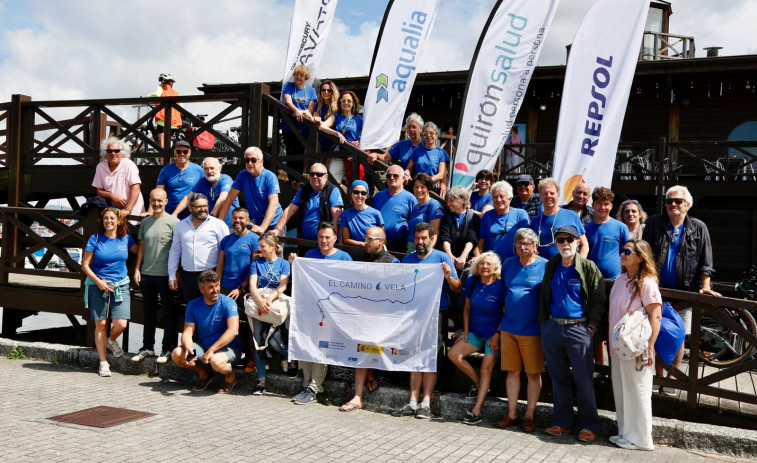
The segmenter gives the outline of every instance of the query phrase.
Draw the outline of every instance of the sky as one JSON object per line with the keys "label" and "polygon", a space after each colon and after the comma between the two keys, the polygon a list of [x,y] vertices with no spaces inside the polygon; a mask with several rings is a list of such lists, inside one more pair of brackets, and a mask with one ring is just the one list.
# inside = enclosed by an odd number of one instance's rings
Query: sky
{"label": "sky", "polygon": [[[156,2],[152,0],[0,0],[0,101],[10,101],[11,94],[22,93],[38,100],[85,99],[143,96],[155,90],[159,73],[170,72],[176,79],[176,88],[182,94],[199,94],[197,87],[205,83],[230,83],[280,80],[282,76],[294,0],[185,0],[178,2]],[[757,43],[754,25],[757,21],[757,0],[673,0],[670,33],[695,37],[698,58],[705,55],[704,46],[723,46],[722,55],[757,54]],[[382,16],[388,0],[340,0],[318,78],[367,75]],[[420,67],[421,72],[467,69],[483,26],[496,0],[441,0],[439,13]],[[583,16],[597,0],[562,0],[543,49],[539,65],[565,65],[565,46],[571,42]]]}

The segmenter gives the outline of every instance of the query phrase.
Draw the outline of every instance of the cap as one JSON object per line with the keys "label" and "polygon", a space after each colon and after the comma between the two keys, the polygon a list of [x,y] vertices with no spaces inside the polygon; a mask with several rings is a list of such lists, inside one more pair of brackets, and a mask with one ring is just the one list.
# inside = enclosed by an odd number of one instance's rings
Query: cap
{"label": "cap", "polygon": [[570,234],[577,238],[580,236],[576,227],[571,225],[564,225],[559,227],[555,230],[555,235],[559,234],[560,233],[565,233]]}
{"label": "cap", "polygon": [[185,146],[190,148],[191,150],[191,144],[188,142],[184,140],[179,140],[174,144],[174,148],[178,147],[179,146]]}
{"label": "cap", "polygon": [[531,175],[527,174],[522,174],[517,177],[516,182],[516,183],[523,182],[527,182],[531,184],[535,183],[533,178]]}

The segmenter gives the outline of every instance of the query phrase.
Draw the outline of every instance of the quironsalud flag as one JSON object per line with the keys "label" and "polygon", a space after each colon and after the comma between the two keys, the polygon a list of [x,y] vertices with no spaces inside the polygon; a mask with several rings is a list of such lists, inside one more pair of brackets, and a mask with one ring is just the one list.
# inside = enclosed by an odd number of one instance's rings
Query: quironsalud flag
{"label": "quironsalud flag", "polygon": [[368,87],[364,104],[364,122],[360,145],[361,149],[383,149],[392,145],[398,141],[408,101],[428,38],[435,22],[439,0],[408,0],[396,1],[392,0],[387,7],[377,41],[372,63]]}
{"label": "quironsalud flag", "polygon": [[514,123],[542,49],[543,44],[560,0],[499,0],[493,9],[484,28],[472,60],[465,96],[465,103],[462,109],[458,145],[453,162],[452,186],[471,186],[478,172],[484,169],[493,170],[506,139]]}
{"label": "quironsalud flag", "polygon": [[598,0],[584,18],[575,36],[568,61],[560,109],[554,157],[553,174],[563,189],[560,201],[566,203],[571,200],[574,187],[583,180],[593,188],[598,186],[611,187],[615,160],[624,117],[641,45],[649,7],[649,0]]}
{"label": "quironsalud flag", "polygon": [[284,71],[283,82],[291,81],[295,67],[301,64],[306,65],[311,73],[308,83],[312,84],[325,49],[326,42],[328,37],[338,0],[296,0],[293,11],[290,27],[290,33]]}
{"label": "quironsalud flag", "polygon": [[293,263],[292,274],[293,295],[290,320],[289,359],[349,367],[376,368],[383,370],[432,372],[436,371],[438,311],[443,279],[442,268],[437,264],[392,264],[334,261],[298,257]]}

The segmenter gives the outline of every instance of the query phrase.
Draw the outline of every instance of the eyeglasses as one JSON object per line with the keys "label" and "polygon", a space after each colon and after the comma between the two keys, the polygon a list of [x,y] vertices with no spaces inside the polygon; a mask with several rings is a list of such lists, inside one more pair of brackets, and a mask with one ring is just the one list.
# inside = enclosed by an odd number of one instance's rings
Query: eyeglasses
{"label": "eyeglasses", "polygon": [[575,237],[571,236],[569,237],[558,237],[554,240],[558,243],[561,244],[567,241],[569,243],[573,243],[576,239]]}
{"label": "eyeglasses", "polygon": [[258,159],[253,157],[251,158],[245,158],[245,162],[246,164],[249,163],[254,164],[258,162]]}
{"label": "eyeglasses", "polygon": [[123,150],[119,149],[105,149],[106,153],[111,154],[115,153],[116,154],[120,153]]}
{"label": "eyeglasses", "polygon": [[377,240],[381,240],[384,238],[378,237],[367,237],[366,235],[365,240],[367,242],[371,242]]}
{"label": "eyeglasses", "polygon": [[340,99],[340,102],[343,103],[354,103],[352,99]]}
{"label": "eyeglasses", "polygon": [[312,177],[321,178],[329,174],[322,172],[311,172],[308,174]]}
{"label": "eyeglasses", "polygon": [[524,242],[515,242],[515,246],[518,247],[528,248],[533,246],[533,243],[531,242],[526,241]]}
{"label": "eyeglasses", "polygon": [[426,136],[433,136],[437,135],[437,133],[432,131],[426,131],[421,133],[423,134],[421,135]]}
{"label": "eyeglasses", "polygon": [[188,149],[176,149],[175,152],[177,154],[187,154],[191,151]]}
{"label": "eyeglasses", "polygon": [[666,205],[670,205],[674,204],[677,205],[681,205],[684,201],[684,199],[682,198],[666,198],[664,201]]}
{"label": "eyeglasses", "polygon": [[622,250],[621,253],[623,255],[629,256],[633,254],[637,254],[636,252],[630,249],[625,248],[625,249]]}
{"label": "eyeglasses", "polygon": [[329,88],[328,88],[323,89],[322,87],[321,92],[324,93],[333,93],[333,90]]}
{"label": "eyeglasses", "polygon": [[399,178],[403,176],[400,174],[386,174],[386,178]]}
{"label": "eyeglasses", "polygon": [[368,194],[369,193],[365,190],[354,190],[353,189],[352,194],[354,194],[362,196],[367,196]]}

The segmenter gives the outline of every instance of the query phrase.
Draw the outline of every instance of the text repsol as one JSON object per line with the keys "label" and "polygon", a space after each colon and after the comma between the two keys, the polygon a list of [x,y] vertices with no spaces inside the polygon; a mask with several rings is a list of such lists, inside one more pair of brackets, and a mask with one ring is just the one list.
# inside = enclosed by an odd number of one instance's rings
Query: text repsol
{"label": "text repsol", "polygon": [[601,122],[603,118],[603,111],[606,105],[607,99],[605,95],[598,91],[606,88],[609,84],[611,79],[610,69],[612,65],[613,58],[611,55],[608,59],[597,57],[596,61],[600,66],[595,69],[593,75],[593,84],[591,90],[592,101],[589,103],[585,125],[584,132],[587,137],[582,139],[581,148],[581,154],[592,156],[595,154],[594,148],[598,145],[601,129]]}

